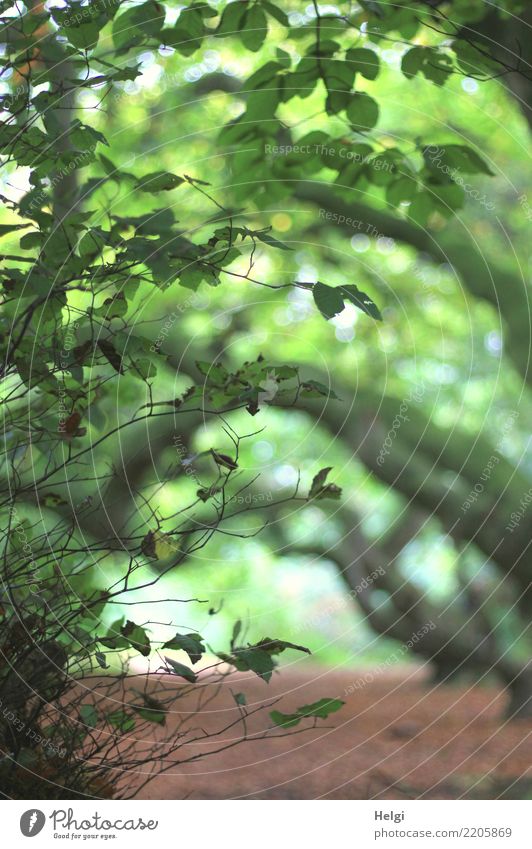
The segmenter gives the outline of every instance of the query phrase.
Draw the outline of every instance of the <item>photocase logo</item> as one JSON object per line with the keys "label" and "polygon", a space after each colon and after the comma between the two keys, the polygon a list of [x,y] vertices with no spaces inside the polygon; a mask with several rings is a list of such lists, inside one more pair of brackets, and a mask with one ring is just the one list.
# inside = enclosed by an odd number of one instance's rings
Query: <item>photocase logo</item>
{"label": "photocase logo", "polygon": [[20,821],[20,829],[23,835],[27,837],[33,837],[40,833],[44,826],[46,821],[46,816],[41,810],[35,809],[30,809],[22,814]]}

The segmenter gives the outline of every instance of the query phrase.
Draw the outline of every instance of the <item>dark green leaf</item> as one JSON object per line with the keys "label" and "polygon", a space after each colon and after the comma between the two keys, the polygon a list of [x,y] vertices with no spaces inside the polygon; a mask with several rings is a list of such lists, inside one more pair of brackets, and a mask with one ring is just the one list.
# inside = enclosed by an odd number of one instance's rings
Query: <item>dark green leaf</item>
{"label": "dark green leaf", "polygon": [[380,68],[379,56],[372,50],[365,48],[354,48],[346,51],[346,59],[352,66],[355,71],[370,80],[374,80],[378,76]]}
{"label": "dark green leaf", "polygon": [[168,711],[167,707],[158,700],[154,698],[144,691],[143,693],[137,694],[142,698],[143,704],[142,706],[133,706],[133,710],[142,718],[149,722],[164,725],[166,721],[166,715]]}
{"label": "dark green leaf", "polygon": [[361,291],[354,285],[348,284],[340,287],[341,292],[345,299],[371,317],[378,321],[382,321],[382,316],[377,306],[367,294]]}
{"label": "dark green leaf", "polygon": [[218,452],[211,448],[211,453],[214,460],[217,465],[227,469],[231,471],[235,470],[238,466],[235,460],[228,455]]}
{"label": "dark green leaf", "polygon": [[114,727],[123,733],[127,733],[131,731],[135,728],[135,718],[123,710],[117,710],[107,715],[107,721]]}
{"label": "dark green leaf", "polygon": [[327,467],[322,469],[318,473],[313,479],[309,493],[309,498],[313,497],[321,490],[325,483],[329,473],[332,469],[332,467]]}
{"label": "dark green leaf", "polygon": [[471,148],[465,145],[451,144],[445,144],[443,145],[434,145],[425,147],[423,153],[426,164],[436,175],[444,171],[450,171],[454,170],[468,174],[483,173],[493,177],[493,173],[483,158]]}
{"label": "dark green leaf", "polygon": [[113,622],[110,626],[106,636],[98,638],[99,642],[108,648],[116,650],[127,648],[129,644],[128,640],[121,634],[121,629],[123,625],[123,616]]}
{"label": "dark green leaf", "polygon": [[132,7],[114,19],[112,32],[114,45],[119,50],[141,44],[151,37],[155,36],[161,31],[164,21],[165,13],[164,6],[153,0]]}
{"label": "dark green leaf", "polygon": [[409,79],[415,77],[420,71],[426,78],[439,85],[443,85],[452,72],[452,61],[446,54],[441,52],[437,48],[416,46],[405,53],[402,60],[401,67],[403,74]]}
{"label": "dark green leaf", "polygon": [[301,645],[292,643],[288,641],[266,637],[259,641],[254,647],[267,652],[272,655],[280,654],[287,649],[295,650],[309,654],[311,654],[309,649]]}
{"label": "dark green leaf", "polygon": [[164,657],[165,661],[168,667],[170,667],[171,672],[176,675],[183,678],[191,683],[195,683],[197,679],[196,673],[191,669],[185,665],[178,662],[166,656]]}
{"label": "dark green leaf", "polygon": [[287,14],[281,9],[276,5],[268,0],[261,0],[263,8],[265,9],[267,13],[273,17],[280,23],[284,26],[289,27],[289,20]]}
{"label": "dark green leaf", "polygon": [[137,187],[140,191],[154,193],[172,190],[184,182],[182,178],[169,172],[162,171],[153,173],[145,176],[138,180]]}
{"label": "dark green leaf", "polygon": [[267,21],[265,13],[259,5],[255,5],[248,7],[240,33],[240,37],[245,47],[254,52],[258,51],[265,39],[267,34]]}
{"label": "dark green leaf", "polygon": [[299,714],[303,717],[313,716],[325,719],[331,714],[340,710],[345,703],[340,699],[322,698],[316,702],[299,708],[297,709]]}
{"label": "dark green leaf", "polygon": [[353,129],[357,131],[366,131],[373,128],[377,124],[379,116],[379,107],[376,101],[370,96],[363,92],[357,92],[351,96],[349,104],[346,110],[347,117]]}
{"label": "dark green leaf", "polygon": [[193,633],[183,635],[177,634],[162,646],[163,649],[178,650],[185,651],[188,655],[192,664],[196,663],[200,660],[202,655],[205,651],[205,647],[203,643],[203,639],[199,634]]}
{"label": "dark green leaf", "polygon": [[322,719],[326,719],[329,715],[338,711],[345,703],[338,699],[324,698],[316,702],[297,708],[295,712],[291,714],[284,714],[278,711],[271,712],[270,716],[275,725],[286,728],[295,726],[303,719],[313,717]]}
{"label": "dark green leaf", "polygon": [[266,651],[253,648],[242,648],[235,650],[234,655],[238,662],[237,668],[243,671],[248,670],[252,671],[266,681],[270,680],[275,665],[270,654]]}
{"label": "dark green leaf", "polygon": [[424,60],[424,47],[415,46],[404,54],[401,64],[401,69],[404,75],[408,78],[414,77],[422,68]]}
{"label": "dark green leaf", "polygon": [[233,626],[231,639],[230,646],[232,651],[234,651],[235,645],[242,628],[241,620],[237,620]]}
{"label": "dark green leaf", "polygon": [[99,665],[102,669],[107,669],[110,667],[109,666],[106,662],[106,657],[104,653],[100,652],[96,652],[95,657]]}
{"label": "dark green leaf", "polygon": [[274,711],[270,712],[270,717],[276,726],[287,728],[293,727],[298,725],[302,718],[298,713],[290,714],[285,714],[279,711]]}
{"label": "dark green leaf", "polygon": [[339,398],[333,390],[320,382],[313,380],[309,380],[301,383],[301,394],[305,397],[321,397],[325,396],[334,400],[339,400]]}
{"label": "dark green leaf", "polygon": [[339,289],[328,286],[318,281],[313,287],[312,291],[315,303],[321,313],[326,319],[330,319],[344,310],[344,303],[342,294]]}
{"label": "dark green leaf", "polygon": [[2,224],[0,227],[0,237],[1,237],[7,234],[18,230],[23,229],[29,225],[26,224]]}
{"label": "dark green leaf", "polygon": [[238,34],[241,27],[243,17],[248,7],[248,0],[238,0],[227,4],[224,8],[218,28],[215,34],[219,37]]}
{"label": "dark green leaf", "polygon": [[122,373],[122,359],[116,350],[113,344],[108,340],[99,339],[97,344],[101,351],[109,362],[118,373]]}
{"label": "dark green leaf", "polygon": [[86,725],[93,728],[97,725],[99,717],[97,711],[93,705],[85,704],[80,706],[79,711],[79,715],[82,722]]}
{"label": "dark green leaf", "polygon": [[121,634],[128,640],[132,647],[139,651],[144,656],[149,656],[151,649],[150,641],[146,632],[142,627],[137,625],[129,619],[121,628]]}

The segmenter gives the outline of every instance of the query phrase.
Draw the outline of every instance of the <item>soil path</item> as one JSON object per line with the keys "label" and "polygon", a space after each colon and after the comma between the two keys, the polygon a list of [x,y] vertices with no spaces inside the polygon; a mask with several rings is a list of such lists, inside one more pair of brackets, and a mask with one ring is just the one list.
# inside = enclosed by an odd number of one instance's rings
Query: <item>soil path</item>
{"label": "soil path", "polygon": [[[331,672],[305,665],[303,672],[287,668],[267,686],[258,679],[244,676],[233,691],[244,690],[250,707],[255,707],[274,696],[283,696],[283,712],[326,696],[344,699],[345,707],[318,728],[278,739],[254,740],[187,766],[174,766],[152,781],[142,792],[139,798],[172,799],[192,798],[213,799],[301,799],[316,798],[355,799],[532,798],[532,722],[523,720],[508,722],[504,719],[505,696],[494,687],[433,685],[422,671],[405,666],[384,672],[355,669]],[[211,733],[237,716],[230,692],[224,692],[201,715],[200,725]],[[251,732],[266,728],[268,716],[266,711],[250,724]],[[220,739],[230,740],[231,732]]]}

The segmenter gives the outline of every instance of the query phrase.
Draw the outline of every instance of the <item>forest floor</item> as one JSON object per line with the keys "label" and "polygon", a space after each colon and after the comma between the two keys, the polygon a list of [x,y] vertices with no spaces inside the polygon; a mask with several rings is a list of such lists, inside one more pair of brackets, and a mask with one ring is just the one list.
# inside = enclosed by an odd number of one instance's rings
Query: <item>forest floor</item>
{"label": "forest floor", "polygon": [[[356,669],[330,671],[306,666],[286,668],[267,685],[255,677],[242,676],[236,687],[233,678],[231,691],[244,690],[251,709],[275,696],[283,696],[283,712],[328,696],[345,700],[343,709],[315,728],[276,739],[255,739],[185,766],[174,766],[152,782],[140,793],[140,798],[165,799],[317,799],[387,799],[532,798],[532,720],[507,721],[504,717],[506,698],[496,687],[461,684],[432,684],[424,670],[404,666],[386,670]],[[236,717],[232,695],[227,691],[216,698],[200,719],[201,727],[212,732]],[[258,731],[269,725],[267,710],[250,721],[250,731]],[[222,736],[228,742],[236,735],[234,730]],[[167,730],[173,729],[170,717]]]}

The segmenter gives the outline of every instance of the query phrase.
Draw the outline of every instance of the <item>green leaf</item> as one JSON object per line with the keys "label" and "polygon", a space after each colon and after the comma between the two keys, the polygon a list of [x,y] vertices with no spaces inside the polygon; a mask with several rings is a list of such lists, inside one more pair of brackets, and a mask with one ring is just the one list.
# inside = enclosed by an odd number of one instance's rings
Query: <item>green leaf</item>
{"label": "green leaf", "polygon": [[365,293],[360,290],[354,285],[348,284],[340,287],[340,290],[345,299],[365,313],[376,320],[382,321],[382,316],[378,308],[371,298]]}
{"label": "green leaf", "polygon": [[262,6],[266,11],[270,15],[285,27],[289,27],[289,20],[287,14],[281,9],[273,3],[268,0],[262,0]]}
{"label": "green leaf", "polygon": [[357,131],[366,131],[373,128],[377,124],[379,116],[379,107],[377,102],[370,96],[363,92],[358,92],[352,95],[346,110],[346,114],[352,128]]}
{"label": "green leaf", "polygon": [[126,66],[108,75],[108,80],[113,82],[118,81],[133,81],[142,73],[140,64],[132,66]]}
{"label": "green leaf", "polygon": [[78,251],[81,257],[87,261],[91,261],[100,254],[106,245],[105,234],[100,228],[94,228],[85,233],[78,243]]}
{"label": "green leaf", "polygon": [[203,643],[203,639],[199,634],[193,633],[183,635],[177,634],[169,641],[163,644],[162,648],[165,649],[185,651],[188,655],[192,664],[197,663],[205,652],[205,647]]}
{"label": "green leaf", "polygon": [[215,386],[223,386],[229,377],[229,373],[225,367],[220,363],[216,363],[205,361],[196,361],[196,365],[198,369],[207,379],[207,384]]}
{"label": "green leaf", "polygon": [[119,172],[117,168],[109,158],[100,153],[98,157],[105,171],[108,176],[112,176],[116,179],[118,179]]}
{"label": "green leaf", "polygon": [[336,400],[340,400],[334,391],[321,382],[313,380],[309,380],[301,383],[301,394],[305,397],[327,397]]}
{"label": "green leaf", "polygon": [[20,350],[14,357],[16,367],[20,378],[28,388],[34,388],[38,386],[44,391],[56,393],[57,389],[57,380],[50,370],[46,362],[41,361],[34,356],[27,356]]}
{"label": "green leaf", "polygon": [[451,59],[446,54],[442,53],[435,49],[427,48],[426,58],[422,70],[425,77],[439,86],[443,85],[451,74],[453,70],[453,64]]}
{"label": "green leaf", "polygon": [[168,29],[164,29],[160,35],[161,41],[166,44],[173,47],[185,56],[190,56],[201,47],[203,37],[206,33],[203,17],[202,9],[207,7],[195,8],[192,6],[181,10],[179,17],[174,27]]}
{"label": "green leaf", "polygon": [[98,724],[99,716],[97,711],[93,705],[85,704],[80,706],[79,711],[79,715],[82,722],[86,725],[93,728]]}
{"label": "green leaf", "polygon": [[114,19],[112,31],[113,42],[118,51],[123,51],[127,48],[143,43],[151,37],[157,36],[160,32],[164,23],[165,11],[164,6],[152,0],[148,0],[148,2],[132,7]]}
{"label": "green leaf", "polygon": [[25,228],[29,225],[25,224],[13,224],[9,225],[3,224],[0,227],[0,237],[12,232]]}
{"label": "green leaf", "polygon": [[418,192],[408,208],[408,215],[417,223],[423,226],[425,226],[428,222],[429,217],[434,213],[436,206],[435,200],[432,195],[427,192]]}
{"label": "green leaf", "polygon": [[149,656],[151,649],[151,644],[147,634],[143,627],[136,625],[133,621],[127,620],[120,630],[122,635],[126,638],[133,648],[139,651],[142,656]]}
{"label": "green leaf", "polygon": [[340,500],[342,493],[342,489],[336,485],[331,483],[324,486],[320,492],[316,496],[316,500],[330,499],[335,500]]}
{"label": "green leaf", "polygon": [[439,85],[443,85],[452,72],[452,61],[450,57],[440,51],[436,48],[416,46],[406,52],[402,59],[401,68],[404,75],[410,79],[414,77],[421,72],[428,79]]}
{"label": "green leaf", "polygon": [[437,183],[434,185],[428,182],[427,187],[432,193],[436,202],[435,207],[439,213],[447,217],[451,217],[454,211],[462,207],[465,199],[465,192],[463,188],[454,181],[445,184]]}
{"label": "green leaf", "polygon": [[19,244],[21,249],[28,250],[41,247],[46,237],[44,233],[36,231],[32,231],[25,234],[20,238]]}
{"label": "green leaf", "polygon": [[254,231],[245,229],[245,234],[259,240],[268,245],[275,248],[287,251],[293,251],[290,247],[274,237],[267,231],[263,230]]}
{"label": "green leaf", "polygon": [[160,531],[149,531],[143,539],[141,543],[141,549],[142,553],[157,560],[165,560],[176,554],[178,550],[178,544],[174,542],[171,536]]}
{"label": "green leaf", "polygon": [[112,726],[116,728],[122,733],[127,733],[131,731],[135,728],[135,718],[123,710],[117,710],[107,715],[107,720]]}
{"label": "green leaf", "polygon": [[340,699],[323,698],[314,703],[298,708],[298,713],[302,716],[313,716],[325,719],[331,714],[340,710],[345,703]]}
{"label": "green leaf", "polygon": [[407,78],[412,79],[419,71],[420,73],[424,60],[424,48],[417,46],[415,46],[404,54],[401,64],[401,69],[403,73]]}
{"label": "green leaf", "polygon": [[332,469],[332,467],[327,467],[322,469],[318,473],[313,479],[309,493],[309,497],[313,497],[321,490],[325,483],[329,473]]}
{"label": "green leaf", "polygon": [[106,662],[106,657],[104,653],[100,652],[96,652],[95,657],[99,665],[102,669],[107,669],[110,667],[109,666]]}
{"label": "green leaf", "polygon": [[109,340],[99,339],[97,343],[98,347],[116,372],[122,373],[122,357],[119,355],[114,346]]}
{"label": "green leaf", "polygon": [[211,454],[216,464],[221,467],[233,471],[237,469],[238,465],[234,459],[228,455],[218,452],[211,448]]}
{"label": "green leaf", "polygon": [[295,712],[291,714],[284,714],[278,711],[271,711],[270,716],[275,725],[286,728],[297,726],[302,719],[313,717],[316,718],[325,719],[330,715],[338,711],[345,703],[338,699],[323,698],[317,702],[297,708]]}
{"label": "green leaf", "polygon": [[442,145],[436,145],[426,146],[423,151],[424,160],[428,168],[436,174],[455,169],[467,174],[482,173],[493,177],[493,173],[484,159],[475,151],[471,148],[465,145],[451,144],[444,144]]}
{"label": "green leaf", "polygon": [[273,656],[281,653],[287,649],[292,649],[310,654],[310,650],[305,647],[286,641],[266,637],[254,645],[233,649],[233,654],[218,653],[219,658],[233,666],[239,671],[252,671],[268,683],[270,681],[272,673],[276,666]]}
{"label": "green leaf", "polygon": [[322,315],[327,319],[333,318],[337,314],[341,313],[345,306],[344,299],[348,301],[374,319],[381,321],[382,317],[378,308],[369,296],[360,290],[354,285],[348,284],[333,288],[318,281],[313,287],[312,291],[315,302]]}
{"label": "green leaf", "polygon": [[242,25],[242,20],[248,7],[248,0],[238,0],[227,4],[224,8],[218,28],[215,34],[218,37],[224,37],[230,35],[237,35]]}
{"label": "green leaf", "polygon": [[259,677],[268,682],[271,678],[272,673],[275,667],[275,664],[270,654],[266,651],[254,648],[241,648],[234,651],[235,663],[236,668],[242,671],[252,671]]}
{"label": "green leaf", "polygon": [[191,683],[195,683],[197,679],[196,673],[191,669],[185,665],[178,662],[169,657],[165,656],[165,661],[168,667],[169,666],[172,673],[183,678]]}
{"label": "green leaf", "polygon": [[485,45],[479,44],[469,40],[458,39],[452,42],[451,47],[455,54],[458,66],[467,76],[478,77],[479,74],[484,74],[488,76],[493,76],[500,73],[501,67],[494,58],[490,57]]}
{"label": "green leaf", "polygon": [[272,673],[275,667],[275,663],[272,657],[267,651],[252,647],[244,648],[235,649],[233,654],[229,655],[221,652],[218,653],[218,657],[225,662],[233,666],[239,671],[252,671],[259,677],[268,682],[271,678]]}
{"label": "green leaf", "polygon": [[[101,317],[106,321],[110,321],[115,318],[125,316],[128,310],[128,303],[122,291],[110,297],[105,299],[101,305],[92,311],[93,315]],[[90,248],[90,244],[96,244],[92,241],[85,244],[84,249],[86,250]],[[91,259],[86,254],[83,259]],[[80,251],[81,254],[81,246]]]}
{"label": "green leaf", "polygon": [[158,193],[162,191],[168,191],[175,188],[184,182],[182,178],[170,172],[161,171],[152,173],[145,176],[138,180],[137,187],[142,192]]}
{"label": "green leaf", "polygon": [[100,643],[108,648],[116,650],[127,648],[129,644],[128,640],[121,634],[121,630],[124,621],[123,616],[113,622],[110,626],[106,636],[97,639]]}
{"label": "green leaf", "polygon": [[83,7],[78,7],[76,11],[71,7],[65,9],[53,8],[51,12],[52,18],[60,28],[60,34],[64,37],[76,48],[80,50],[92,50],[97,45],[100,31],[107,22],[107,16],[98,8],[96,2]]}
{"label": "green leaf", "polygon": [[372,50],[365,48],[353,48],[346,51],[346,61],[349,62],[355,71],[367,79],[371,80],[375,80],[379,73],[380,67],[380,61],[378,55]]}
{"label": "green leaf", "polygon": [[242,628],[242,624],[241,620],[237,620],[233,626],[231,639],[230,644],[231,650],[233,651],[237,640]]}
{"label": "green leaf", "polygon": [[267,21],[266,16],[262,8],[258,5],[252,5],[247,11],[239,34],[242,42],[248,49],[254,52],[258,51],[262,45],[267,35]]}
{"label": "green leaf", "polygon": [[83,50],[93,50],[97,45],[99,38],[100,27],[97,22],[83,23],[76,27],[70,27],[64,26],[62,30],[67,39],[73,46]]}
{"label": "green leaf", "polygon": [[292,714],[285,714],[279,711],[274,711],[270,712],[270,717],[276,726],[287,728],[297,726],[300,722],[302,718],[298,713]]}
{"label": "green leaf", "polygon": [[308,497],[308,500],[316,499],[317,500],[328,498],[338,500],[341,496],[342,492],[341,488],[334,484],[326,484],[326,480],[332,467],[328,467],[321,470],[314,478],[312,482]]}
{"label": "green leaf", "polygon": [[399,206],[400,203],[412,201],[417,191],[417,187],[415,179],[408,177],[401,177],[389,183],[386,189],[386,200],[394,206]]}
{"label": "green leaf", "polygon": [[271,61],[268,62],[251,75],[245,82],[242,87],[242,91],[247,92],[252,92],[263,87],[270,87],[278,72],[282,70],[282,65],[277,62]]}
{"label": "green leaf", "polygon": [[344,310],[344,303],[341,291],[337,288],[331,287],[318,281],[313,287],[312,291],[315,303],[321,313],[326,319],[330,319]]}
{"label": "green leaf", "polygon": [[287,649],[291,649],[310,654],[312,653],[308,648],[301,645],[292,643],[288,641],[266,637],[253,646],[267,652],[272,655],[280,654]]}
{"label": "green leaf", "polygon": [[132,706],[133,710],[142,718],[149,722],[164,725],[166,720],[167,708],[159,701],[146,693],[139,693],[143,701],[143,706]]}
{"label": "green leaf", "polygon": [[309,56],[304,56],[300,61],[293,72],[289,74],[285,77],[286,83],[284,99],[287,101],[296,95],[303,99],[311,95],[320,76],[320,71],[317,59]]}

